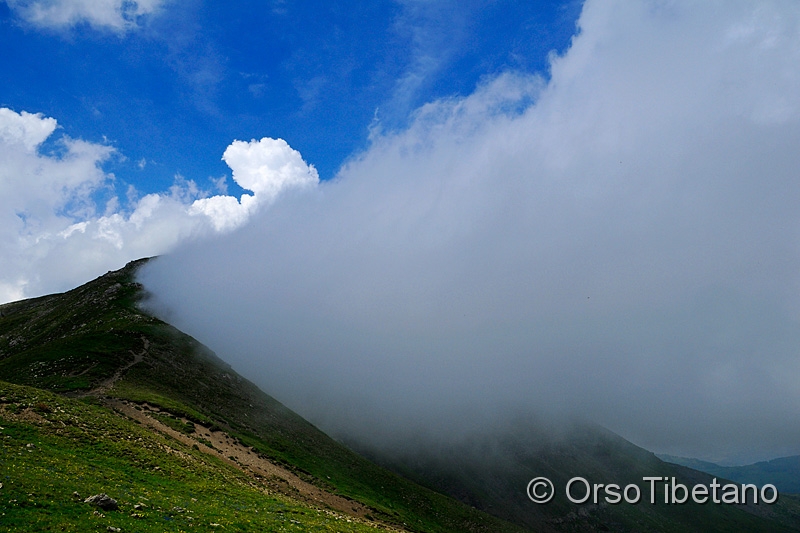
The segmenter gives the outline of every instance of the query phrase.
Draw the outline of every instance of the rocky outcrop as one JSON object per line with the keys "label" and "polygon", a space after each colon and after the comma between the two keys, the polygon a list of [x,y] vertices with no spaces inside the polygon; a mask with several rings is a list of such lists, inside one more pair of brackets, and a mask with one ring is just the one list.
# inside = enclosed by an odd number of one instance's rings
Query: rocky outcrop
{"label": "rocky outcrop", "polygon": [[95,495],[89,497],[84,500],[84,503],[89,503],[94,505],[98,507],[103,510],[109,511],[110,510],[117,510],[119,507],[117,501],[104,493],[99,494]]}

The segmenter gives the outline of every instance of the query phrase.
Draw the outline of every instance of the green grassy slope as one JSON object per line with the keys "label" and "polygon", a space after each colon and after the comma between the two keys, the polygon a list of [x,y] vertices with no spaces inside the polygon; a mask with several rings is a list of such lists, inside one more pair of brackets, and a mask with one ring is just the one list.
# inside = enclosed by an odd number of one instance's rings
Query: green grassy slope
{"label": "green grassy slope", "polygon": [[[95,404],[68,398],[37,389],[0,381],[0,531],[19,532],[65,531],[70,532],[109,531],[109,526],[125,532],[236,531],[334,531],[363,532],[376,530],[373,524],[295,501],[284,496],[266,491],[240,470],[167,437],[150,431]],[[118,501],[119,510],[102,510],[84,502],[85,497],[105,492]]]}

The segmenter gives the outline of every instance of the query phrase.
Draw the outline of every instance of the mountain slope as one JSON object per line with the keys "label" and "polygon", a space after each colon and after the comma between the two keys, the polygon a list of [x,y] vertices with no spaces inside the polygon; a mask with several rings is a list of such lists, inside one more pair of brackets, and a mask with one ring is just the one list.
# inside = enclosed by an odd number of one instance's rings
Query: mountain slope
{"label": "mountain slope", "polygon": [[359,501],[373,519],[414,530],[433,531],[516,531],[520,529],[440,494],[423,488],[364,459],[333,440],[237,374],[209,350],[171,326],[139,310],[136,304],[144,295],[133,274],[144,261],[137,261],[69,292],[0,306],[0,379],[53,391],[74,397],[93,396],[101,398],[108,409],[115,400],[157,406],[162,411],[208,428],[219,429],[280,467],[331,494]]}
{"label": "mountain slope", "polygon": [[[184,531],[192,527],[204,531],[216,530],[243,532],[273,530],[342,531],[355,532],[400,530],[325,507],[298,497],[291,497],[259,482],[232,463],[201,451],[159,432],[152,431],[95,403],[68,398],[37,389],[0,382],[0,440],[0,531],[114,531],[159,533]],[[116,500],[117,509],[100,509],[84,501],[87,497],[105,492]]]}
{"label": "mountain slope", "polygon": [[[435,450],[419,450],[411,456],[388,456],[372,449],[370,454],[395,472],[379,466],[333,440],[238,374],[196,340],[140,310],[137,304],[146,296],[134,279],[141,260],[68,292],[0,306],[0,381],[0,416],[5,432],[1,470],[1,526],[32,519],[52,529],[84,530],[69,523],[102,525],[81,501],[72,501],[70,494],[115,490],[122,503],[124,531],[156,531],[161,522],[176,531],[190,522],[186,508],[206,523],[225,523],[228,530],[290,530],[295,526],[313,530],[356,531],[363,527],[417,531],[740,531],[799,531],[798,501],[782,497],[778,505],[743,508],[727,505],[575,505],[561,495],[545,506],[528,501],[524,488],[533,476],[548,475],[560,488],[572,476],[584,476],[594,482],[636,483],[644,490],[643,476],[675,476],[683,483],[710,483],[710,476],[665,462],[604,429],[579,424],[556,439],[537,421],[523,421],[511,431]],[[76,472],[93,474],[71,488],[69,480]],[[148,513],[131,507],[146,497],[151,499]]]}
{"label": "mountain slope", "polygon": [[[800,498],[782,494],[777,504],[740,506],[706,503],[665,504],[663,482],[655,483],[655,504],[650,503],[650,485],[643,478],[656,476],[671,479],[690,488],[697,484],[710,485],[714,478],[708,474],[662,461],[653,454],[602,428],[583,423],[563,424],[549,431],[544,424],[521,420],[514,429],[491,436],[475,436],[467,441],[445,446],[438,450],[421,451],[401,457],[384,455],[377,451],[365,452],[374,460],[422,484],[450,495],[481,509],[534,530],[543,522],[564,531],[719,531],[800,531]],[[592,483],[637,484],[641,493],[641,501],[634,505],[624,503],[608,504],[601,488],[597,506],[591,500],[579,505],[570,502],[563,493],[567,483],[573,477],[581,477]],[[536,476],[546,476],[556,486],[556,497],[546,505],[533,506],[522,488]],[[572,496],[579,500],[585,492],[582,484],[577,484]],[[723,485],[728,483],[720,476],[718,482]]]}

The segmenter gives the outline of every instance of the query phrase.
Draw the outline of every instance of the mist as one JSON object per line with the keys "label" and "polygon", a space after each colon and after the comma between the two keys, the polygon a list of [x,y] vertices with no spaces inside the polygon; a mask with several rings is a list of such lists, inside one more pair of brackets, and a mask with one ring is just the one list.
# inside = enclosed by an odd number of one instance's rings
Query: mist
{"label": "mist", "polygon": [[563,56],[553,56],[547,77],[510,71],[487,77],[471,95],[432,102],[416,111],[407,129],[374,134],[370,147],[347,162],[334,179],[300,191],[288,191],[234,232],[192,242],[150,263],[141,274],[155,312],[204,343],[268,393],[339,438],[377,446],[448,439],[497,429],[525,412],[550,419],[579,417],[596,422],[653,451],[739,463],[800,453],[800,256],[800,149],[800,6],[791,2],[598,2],[586,1],[573,42]]}

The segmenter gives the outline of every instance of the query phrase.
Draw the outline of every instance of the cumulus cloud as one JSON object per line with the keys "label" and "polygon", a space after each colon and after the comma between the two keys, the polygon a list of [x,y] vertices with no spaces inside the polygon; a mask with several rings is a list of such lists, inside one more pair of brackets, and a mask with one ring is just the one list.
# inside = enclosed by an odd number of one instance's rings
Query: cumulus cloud
{"label": "cumulus cloud", "polygon": [[103,171],[102,164],[116,153],[112,147],[63,136],[56,139],[53,151],[42,151],[42,145],[57,131],[57,120],[40,115],[0,108],[0,244],[4,254],[0,269],[0,298],[2,302],[68,289],[110,269],[118,268],[127,261],[166,252],[181,241],[232,229],[243,223],[261,206],[269,204],[283,190],[314,185],[317,179],[313,167],[307,167],[298,154],[282,140],[264,139],[247,143],[236,141],[229,149],[234,154],[245,152],[248,158],[226,157],[234,171],[234,180],[253,193],[243,195],[240,200],[230,196],[207,196],[192,180],[176,177],[175,185],[167,192],[140,197],[131,188],[123,201],[115,194],[115,177]]}
{"label": "cumulus cloud", "polygon": [[329,430],[368,441],[408,438],[410,428],[456,433],[521,410],[581,413],[654,450],[720,459],[749,459],[800,452],[800,328],[800,229],[800,181],[800,6],[792,2],[588,1],[584,5],[577,34],[564,56],[552,58],[549,81],[511,72],[485,82],[470,97],[433,102],[420,109],[408,130],[374,138],[373,146],[309,195],[285,197],[228,236],[185,247],[153,263],[142,278],[174,322],[209,345],[283,401]]}
{"label": "cumulus cloud", "polygon": [[193,203],[191,212],[207,214],[212,220],[216,229],[220,231],[230,230],[242,224],[260,205],[273,202],[280,192],[289,189],[301,189],[315,186],[319,181],[318,173],[312,165],[307,165],[300,154],[281,139],[264,138],[258,141],[234,141],[224,152],[223,159],[233,171],[233,179],[243,188],[253,191],[253,195],[244,194],[239,201],[225,194],[197,200]]}
{"label": "cumulus cloud", "polygon": [[123,32],[136,27],[142,17],[156,13],[163,4],[163,0],[5,0],[13,12],[27,22],[35,26],[54,29],[68,28],[84,23],[99,29]]}

